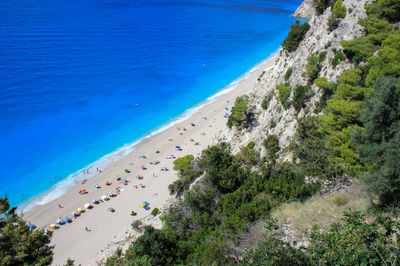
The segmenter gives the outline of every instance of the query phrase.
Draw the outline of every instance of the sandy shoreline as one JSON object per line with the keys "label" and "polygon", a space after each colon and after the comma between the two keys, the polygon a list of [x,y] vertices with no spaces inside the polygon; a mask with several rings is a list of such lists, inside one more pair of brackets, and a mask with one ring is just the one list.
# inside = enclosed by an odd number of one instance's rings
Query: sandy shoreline
{"label": "sandy shoreline", "polygon": [[[44,227],[55,222],[60,217],[72,217],[71,213],[93,199],[99,199],[104,195],[110,192],[115,192],[117,187],[121,188],[120,194],[103,203],[96,205],[69,224],[63,225],[53,233],[52,243],[55,247],[54,265],[63,265],[69,257],[75,260],[75,265],[96,265],[95,259],[102,250],[128,229],[133,221],[148,219],[153,208],[164,210],[173,200],[169,193],[168,185],[176,179],[176,174],[173,169],[173,159],[166,159],[172,155],[178,158],[188,154],[199,155],[204,148],[214,143],[216,134],[222,130],[226,130],[226,120],[223,113],[228,112],[225,108],[231,109],[237,96],[248,93],[257,82],[259,75],[266,69],[273,66],[276,57],[270,57],[250,72],[248,77],[240,81],[236,88],[220,96],[214,101],[204,106],[189,118],[139,143],[134,151],[109,165],[99,173],[89,179],[85,183],[76,185],[62,196],[44,205],[38,205],[24,215],[24,219],[33,223],[40,227]],[[150,210],[144,210],[140,205],[144,200],[150,203]],[[127,186],[116,180],[118,177],[125,178],[129,181]],[[83,196],[77,192],[85,188],[89,192]],[[158,219],[153,219],[154,226],[159,226]],[[132,210],[136,212],[137,216],[132,216],[128,213]],[[115,209],[114,214],[106,210],[111,207]],[[113,183],[108,186],[103,183],[107,180]],[[157,160],[161,162],[156,165],[149,163]],[[94,189],[95,184],[99,184],[102,188]],[[160,171],[164,166],[170,171]],[[178,151],[175,146],[179,146],[184,150]],[[144,177],[140,180],[136,179],[137,175]],[[130,173],[125,173],[124,169],[129,169]],[[143,154],[147,158],[139,158]],[[143,171],[142,166],[148,168]],[[86,231],[86,227],[91,231]]]}

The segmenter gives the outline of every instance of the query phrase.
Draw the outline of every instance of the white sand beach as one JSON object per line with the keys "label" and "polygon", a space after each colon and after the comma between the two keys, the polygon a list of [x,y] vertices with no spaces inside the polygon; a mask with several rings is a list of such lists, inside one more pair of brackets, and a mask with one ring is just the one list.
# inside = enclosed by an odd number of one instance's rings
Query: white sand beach
{"label": "white sand beach", "polygon": [[[28,212],[24,214],[24,219],[35,224],[39,227],[45,227],[56,222],[57,218],[72,217],[72,223],[62,225],[53,233],[52,242],[55,247],[54,265],[63,265],[69,257],[74,260],[76,265],[96,265],[96,258],[107,246],[128,229],[134,220],[150,218],[150,214],[154,207],[164,211],[173,200],[167,186],[177,178],[176,173],[173,169],[173,159],[166,159],[172,155],[177,158],[190,154],[199,155],[203,149],[215,142],[215,135],[222,130],[226,130],[226,123],[225,112],[229,113],[237,96],[245,94],[257,83],[257,79],[262,72],[273,65],[275,58],[273,57],[258,66],[248,77],[240,82],[236,88],[229,92],[220,96],[217,100],[205,106],[186,120],[140,143],[136,149],[128,155],[113,163],[83,184],[78,184],[62,196],[44,205],[37,206]],[[93,209],[88,210],[75,219],[70,214],[94,199],[99,199],[104,195],[110,192],[115,192],[117,187],[120,187],[120,193],[108,200],[95,205]],[[140,206],[143,201],[147,201],[151,210],[146,210]],[[121,184],[121,180],[117,181],[118,177],[128,179],[128,185]],[[160,226],[159,219],[152,219],[155,226]],[[77,192],[84,189],[88,194],[81,195]],[[115,210],[114,214],[106,210],[111,207]],[[137,215],[131,216],[129,211],[135,211]],[[95,184],[101,185],[100,189],[95,189]],[[179,152],[175,146],[179,146],[183,149]],[[109,181],[112,185],[105,185],[105,181]],[[169,171],[161,171],[164,166]],[[159,161],[159,164],[150,164],[155,161]],[[147,158],[140,158],[141,154]],[[125,169],[131,171],[126,174]],[[144,176],[138,180],[137,176]],[[145,166],[145,170],[140,167]]]}

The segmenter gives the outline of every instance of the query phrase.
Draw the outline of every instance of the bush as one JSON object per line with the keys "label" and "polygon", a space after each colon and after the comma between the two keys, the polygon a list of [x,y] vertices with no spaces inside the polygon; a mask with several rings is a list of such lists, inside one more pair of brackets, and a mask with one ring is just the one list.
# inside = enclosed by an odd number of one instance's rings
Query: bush
{"label": "bush", "polygon": [[332,1],[333,0],[313,0],[313,5],[316,9],[318,15],[321,15],[326,9],[327,8],[331,5]]}
{"label": "bush", "polygon": [[400,168],[399,164],[400,152],[400,127],[399,123],[400,111],[399,105],[400,99],[400,80],[389,77],[378,79],[375,85],[373,97],[364,104],[361,120],[364,124],[364,130],[359,130],[353,135],[352,142],[356,145],[362,161],[372,165],[370,171],[366,173],[364,179],[368,189],[372,193],[379,196],[381,204],[385,206],[398,205],[400,201]]}
{"label": "bush", "polygon": [[285,74],[284,79],[286,81],[288,81],[292,73],[293,69],[291,66],[290,68],[288,68]]}
{"label": "bush", "polygon": [[264,110],[267,110],[269,105],[270,100],[272,99],[273,95],[271,92],[270,94],[265,96],[263,102],[262,100],[262,104],[261,105]]}
{"label": "bush", "polygon": [[187,155],[185,156],[177,159],[173,162],[174,166],[173,169],[176,170],[182,171],[191,166],[191,162],[193,161],[194,157],[193,155]]}
{"label": "bush", "polygon": [[300,110],[304,105],[306,101],[307,101],[309,97],[308,93],[310,89],[310,87],[308,86],[301,86],[301,85],[296,87],[294,93],[292,103],[296,111],[300,111]]}
{"label": "bush", "polygon": [[336,67],[341,62],[346,60],[346,58],[342,51],[338,51],[333,58],[331,64],[332,62],[332,65]]}
{"label": "bush", "polygon": [[328,22],[328,27],[330,31],[334,31],[339,25],[339,20],[336,16],[336,15],[333,14],[329,17]]}
{"label": "bush", "polygon": [[289,51],[287,52],[292,52],[296,50],[310,28],[310,25],[307,23],[300,24],[300,23],[301,22],[297,21],[291,27],[288,35],[282,44],[284,50]]}
{"label": "bush", "polygon": [[160,212],[158,208],[154,208],[151,213],[152,216],[155,216]]}
{"label": "bush", "polygon": [[365,222],[365,217],[359,212],[345,212],[343,220],[344,223],[334,223],[328,232],[315,229],[311,235],[311,242],[307,249],[307,252],[312,260],[312,265],[395,265],[397,257],[397,242],[399,236],[397,232],[398,228],[398,223],[394,222],[391,218],[379,216],[375,221],[368,223]]}
{"label": "bush", "polygon": [[10,208],[8,198],[6,197],[0,197],[0,265],[51,265],[53,258],[53,248],[55,247],[50,245],[51,233],[47,234],[41,229],[32,230],[24,220],[15,213],[16,208]]}
{"label": "bush", "polygon": [[202,174],[202,170],[193,167],[193,162],[194,158],[193,155],[186,155],[186,156],[179,158],[174,161],[174,170],[179,170],[178,176],[178,180],[175,181],[168,186],[171,195],[176,194],[176,197],[180,197],[186,190],[188,190],[193,181]]}
{"label": "bush", "polygon": [[241,127],[247,127],[250,125],[253,118],[253,113],[248,110],[248,105],[249,97],[247,95],[243,96],[237,97],[233,108],[232,109],[230,116],[229,116],[227,124],[229,128],[232,128],[232,126]]}
{"label": "bush", "polygon": [[279,94],[278,98],[280,102],[284,107],[285,109],[289,108],[290,104],[289,98],[291,93],[291,87],[289,83],[285,83],[285,84],[282,83],[276,86],[276,88]]}
{"label": "bush", "polygon": [[248,251],[245,255],[243,259],[240,263],[240,265],[287,265],[285,266],[294,265],[311,265],[311,261],[307,256],[301,249],[297,249],[290,246],[290,244],[286,243],[281,240],[278,240],[271,237],[261,242],[254,248]]}
{"label": "bush", "polygon": [[346,11],[347,11],[345,6],[343,5],[343,1],[341,0],[337,0],[334,5],[333,8],[332,13],[338,18],[344,18],[346,15]]}
{"label": "bush", "polygon": [[142,232],[142,221],[140,220],[135,220],[131,225],[132,229],[136,230],[138,232]]}
{"label": "bush", "polygon": [[321,69],[321,65],[320,64],[321,60],[320,56],[314,53],[307,58],[306,73],[309,82],[312,83],[318,76]]}
{"label": "bush", "polygon": [[263,144],[263,145],[267,151],[267,156],[270,161],[275,161],[277,157],[276,154],[280,149],[279,142],[278,138],[274,135],[268,135],[266,139],[264,139]]}

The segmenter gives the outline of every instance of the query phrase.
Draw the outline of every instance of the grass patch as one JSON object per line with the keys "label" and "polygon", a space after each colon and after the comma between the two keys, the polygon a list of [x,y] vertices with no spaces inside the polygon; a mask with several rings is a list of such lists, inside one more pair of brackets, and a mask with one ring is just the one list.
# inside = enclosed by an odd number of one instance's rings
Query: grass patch
{"label": "grass patch", "polygon": [[361,184],[355,184],[346,192],[340,192],[325,196],[315,196],[303,203],[295,202],[284,204],[272,212],[272,217],[278,219],[279,223],[291,223],[298,230],[302,232],[309,232],[315,224],[323,229],[328,229],[331,224],[335,222],[341,222],[340,220],[343,216],[343,212],[349,210],[349,209],[361,211],[366,211],[369,206],[369,200]]}

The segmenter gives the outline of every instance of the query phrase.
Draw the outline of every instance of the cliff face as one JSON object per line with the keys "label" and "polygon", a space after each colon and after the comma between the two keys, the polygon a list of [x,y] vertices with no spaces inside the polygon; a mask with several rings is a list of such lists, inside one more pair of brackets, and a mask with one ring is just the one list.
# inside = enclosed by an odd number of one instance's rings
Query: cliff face
{"label": "cliff face", "polygon": [[[312,0],[305,0],[294,15],[309,18],[310,29],[296,51],[289,53],[281,51],[273,67],[266,70],[251,92],[249,105],[255,114],[255,121],[251,128],[240,130],[236,128],[222,133],[218,136],[219,140],[224,140],[231,143],[234,151],[238,151],[240,147],[251,141],[255,142],[257,146],[261,148],[261,156],[265,152],[262,147],[262,142],[269,133],[278,136],[281,149],[280,160],[290,160],[290,154],[285,150],[290,143],[296,131],[297,119],[308,115],[314,115],[314,109],[321,96],[321,92],[317,85],[311,85],[312,96],[302,109],[298,113],[292,106],[286,110],[278,100],[278,93],[275,88],[280,83],[289,82],[292,88],[290,100],[293,96],[293,91],[298,85],[307,85],[307,79],[305,75],[307,60],[310,54],[326,52],[326,57],[321,64],[321,70],[319,76],[325,76],[329,82],[337,82],[342,71],[353,67],[352,63],[346,60],[340,63],[335,67],[331,62],[337,51],[341,50],[340,41],[353,39],[361,35],[364,28],[358,24],[359,19],[366,16],[364,5],[370,0],[344,0],[343,4],[347,10],[345,18],[341,19],[337,28],[331,32],[328,27],[328,21],[332,13],[331,8],[327,8],[324,13],[318,16],[312,4]],[[265,111],[261,106],[263,99],[269,95],[273,95]],[[292,68],[292,74],[286,82],[284,77],[288,68]]]}

